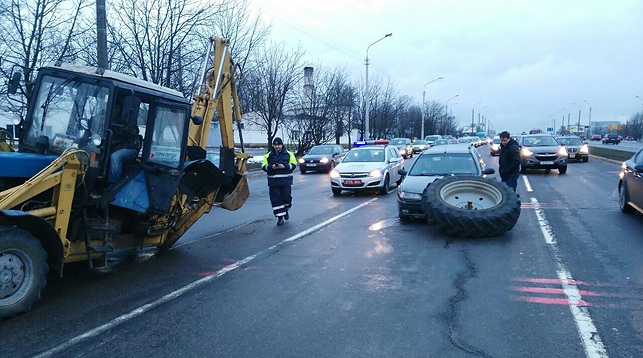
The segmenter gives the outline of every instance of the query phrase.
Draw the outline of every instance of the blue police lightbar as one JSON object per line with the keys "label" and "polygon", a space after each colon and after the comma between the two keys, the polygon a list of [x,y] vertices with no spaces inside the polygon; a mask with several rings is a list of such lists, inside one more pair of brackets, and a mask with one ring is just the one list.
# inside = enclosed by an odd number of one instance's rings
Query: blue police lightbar
{"label": "blue police lightbar", "polygon": [[367,141],[356,141],[353,143],[353,147],[358,147],[370,145],[387,145],[391,142],[388,140],[369,140]]}

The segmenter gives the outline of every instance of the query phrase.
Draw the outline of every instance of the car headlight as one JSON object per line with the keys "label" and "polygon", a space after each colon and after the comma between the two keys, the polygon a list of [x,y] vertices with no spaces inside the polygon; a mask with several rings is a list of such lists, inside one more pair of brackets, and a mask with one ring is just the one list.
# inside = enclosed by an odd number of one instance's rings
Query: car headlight
{"label": "car headlight", "polygon": [[405,148],[401,148],[400,150],[399,148],[399,152],[400,154],[404,154],[406,151],[406,149]]}
{"label": "car headlight", "polygon": [[521,153],[522,156],[527,157],[532,156],[533,154],[533,152],[527,148],[522,148]]}
{"label": "car headlight", "polygon": [[323,157],[322,159],[321,157],[320,163],[325,164],[329,162],[329,159],[327,157]]}
{"label": "car headlight", "polygon": [[382,175],[382,169],[378,168],[370,171],[368,175],[370,177],[381,177]]}
{"label": "car headlight", "polygon": [[335,169],[333,169],[330,173],[330,177],[335,179],[340,177],[340,173]]}
{"label": "car headlight", "polygon": [[582,145],[579,151],[581,152],[579,153],[587,153],[589,152],[588,147],[587,145],[583,145],[583,147]]}
{"label": "car headlight", "polygon": [[561,156],[568,156],[568,153],[565,147],[561,147],[558,151],[558,154]]}
{"label": "car headlight", "polygon": [[402,191],[398,191],[398,197],[402,199],[411,200],[420,200],[422,199],[422,195],[421,194],[406,192]]}
{"label": "car headlight", "polygon": [[305,159],[302,157],[298,159],[298,163],[301,164],[305,162]]}

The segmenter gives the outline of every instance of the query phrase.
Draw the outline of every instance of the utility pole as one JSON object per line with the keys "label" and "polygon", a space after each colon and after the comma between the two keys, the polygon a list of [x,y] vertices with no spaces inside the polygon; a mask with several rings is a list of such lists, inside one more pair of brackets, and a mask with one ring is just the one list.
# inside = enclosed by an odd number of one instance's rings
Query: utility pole
{"label": "utility pole", "polygon": [[106,30],[106,13],[105,0],[96,0],[96,15],[97,37],[97,67],[104,69],[108,69],[107,47]]}

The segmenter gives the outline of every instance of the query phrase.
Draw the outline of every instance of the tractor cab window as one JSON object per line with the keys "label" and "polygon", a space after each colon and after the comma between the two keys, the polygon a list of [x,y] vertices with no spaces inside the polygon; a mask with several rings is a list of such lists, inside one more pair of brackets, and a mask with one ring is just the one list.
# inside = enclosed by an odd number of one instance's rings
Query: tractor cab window
{"label": "tractor cab window", "polygon": [[149,123],[153,123],[153,130],[150,151],[147,160],[152,163],[161,164],[173,168],[178,168],[181,164],[182,152],[183,136],[186,135],[187,113],[185,108],[181,108],[159,105],[155,107],[154,119]]}
{"label": "tractor cab window", "polygon": [[48,76],[44,76],[35,99],[36,103],[33,110],[33,119],[27,126],[24,141],[26,145],[35,147],[39,137],[46,136],[48,143],[48,151],[58,154],[71,147],[78,147],[80,142],[82,147],[82,141],[95,133],[101,134],[104,127],[106,105],[109,98],[109,91],[107,87],[80,82],[77,76],[63,78]]}

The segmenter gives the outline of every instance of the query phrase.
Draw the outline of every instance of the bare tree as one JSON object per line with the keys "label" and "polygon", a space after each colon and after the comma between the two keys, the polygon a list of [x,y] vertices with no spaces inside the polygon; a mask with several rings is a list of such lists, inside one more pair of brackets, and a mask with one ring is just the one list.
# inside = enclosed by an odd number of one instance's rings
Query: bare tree
{"label": "bare tree", "polygon": [[338,67],[334,68],[326,68],[319,64],[313,67],[309,66],[304,68],[304,86],[295,91],[298,95],[299,102],[291,111],[294,115],[285,124],[288,129],[292,140],[296,143],[298,155],[315,145],[328,143],[334,140],[338,143],[343,127],[343,120],[352,109],[346,107],[346,101],[342,98],[348,85],[347,74],[345,70]]}
{"label": "bare tree", "polygon": [[34,87],[37,68],[49,63],[57,61],[67,61],[76,57],[77,53],[73,45],[75,38],[84,31],[78,28],[78,22],[83,9],[89,4],[84,0],[10,0],[0,3],[0,46],[3,50],[3,59],[0,69],[0,77],[9,78],[11,70],[17,65],[20,69],[25,82],[19,86],[20,101],[7,103],[3,109],[23,116],[26,108],[26,103],[31,99]]}
{"label": "bare tree", "polygon": [[[130,74],[151,82],[174,88],[186,87],[180,74],[189,76],[188,82],[194,82],[198,75],[205,46],[210,35],[203,32],[213,23],[219,5],[213,4],[211,8],[201,6],[196,0],[173,1],[169,0],[144,0],[135,2],[120,0],[114,3],[110,12],[113,16],[108,19],[109,31],[111,37],[110,46],[117,47],[119,56],[113,58],[110,67]],[[183,68],[193,69],[186,73]]]}
{"label": "bare tree", "polygon": [[264,45],[270,34],[271,27],[263,23],[261,19],[261,11],[251,15],[249,0],[237,0],[233,1],[223,2],[215,17],[215,27],[217,30],[217,36],[223,37],[231,40],[231,53],[237,64],[246,71],[251,72],[252,68],[245,66],[249,58],[257,49]]}
{"label": "bare tree", "polygon": [[271,43],[265,46],[252,56],[252,62],[256,64],[255,70],[246,74],[246,82],[240,95],[244,98],[245,112],[254,112],[252,116],[248,116],[248,121],[256,125],[266,133],[267,143],[269,148],[279,128],[284,122],[286,118],[286,109],[296,107],[298,101],[294,92],[296,87],[300,84],[302,76],[301,64],[304,53],[302,47],[292,50],[286,50],[284,43],[278,44]]}

